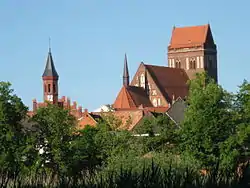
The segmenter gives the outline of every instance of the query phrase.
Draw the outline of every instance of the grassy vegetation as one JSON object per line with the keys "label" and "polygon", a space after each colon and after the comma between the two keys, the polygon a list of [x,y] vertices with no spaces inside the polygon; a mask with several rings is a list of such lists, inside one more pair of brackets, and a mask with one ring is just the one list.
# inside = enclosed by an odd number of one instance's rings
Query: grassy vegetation
{"label": "grassy vegetation", "polygon": [[[15,95],[8,82],[0,82],[0,187],[100,187],[104,188],[121,187],[172,187],[176,188],[187,187],[191,188],[202,187],[210,188],[222,187],[249,187],[249,170],[250,118],[250,84],[246,81],[240,86],[238,93],[229,93],[204,74],[200,74],[190,84],[190,94],[187,100],[188,107],[185,113],[185,119],[178,127],[165,115],[160,115],[155,118],[147,118],[132,132],[117,130],[118,120],[113,116],[108,116],[95,127],[88,126],[77,133],[75,129],[76,121],[67,111],[56,106],[50,105],[39,109],[34,117],[27,118],[27,109],[19,97]],[[148,133],[149,137],[136,137],[131,134]],[[156,132],[160,136],[153,136]],[[38,152],[41,148],[43,152]]]}

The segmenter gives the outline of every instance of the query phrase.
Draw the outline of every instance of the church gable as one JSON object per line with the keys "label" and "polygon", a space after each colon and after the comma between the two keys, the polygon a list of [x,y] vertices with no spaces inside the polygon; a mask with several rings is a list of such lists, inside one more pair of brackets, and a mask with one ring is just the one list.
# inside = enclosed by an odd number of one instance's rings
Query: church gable
{"label": "church gable", "polygon": [[159,86],[159,85],[149,71],[144,63],[141,63],[134,76],[132,80],[131,85],[140,87],[145,89],[146,93],[147,93],[149,98],[151,102],[154,107],[163,106],[168,106],[168,101],[166,100],[164,92],[163,93]]}
{"label": "church gable", "polygon": [[161,66],[149,65],[145,65],[148,71],[153,78],[158,87],[161,91],[161,93],[165,96],[166,100],[170,102],[171,103],[173,97],[180,97],[185,98],[188,94],[188,87],[187,82],[189,79],[185,71],[182,69],[175,68],[175,69],[167,67]]}

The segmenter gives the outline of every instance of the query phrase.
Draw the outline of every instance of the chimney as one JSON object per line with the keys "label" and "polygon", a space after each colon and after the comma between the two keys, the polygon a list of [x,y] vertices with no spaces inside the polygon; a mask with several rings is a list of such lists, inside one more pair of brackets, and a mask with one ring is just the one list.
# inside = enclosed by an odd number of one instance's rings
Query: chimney
{"label": "chimney", "polygon": [[80,105],[78,108],[78,114],[80,118],[82,115],[82,107]]}
{"label": "chimney", "polygon": [[67,109],[70,109],[70,99],[71,98],[67,97],[67,101],[66,105]]}
{"label": "chimney", "polygon": [[61,99],[63,103],[64,102],[65,102],[66,97],[64,96],[63,95]]}
{"label": "chimney", "polygon": [[77,108],[77,104],[75,100],[73,103],[73,109],[76,110]]}
{"label": "chimney", "polygon": [[37,110],[37,103],[36,99],[33,99],[33,112],[36,112]]}

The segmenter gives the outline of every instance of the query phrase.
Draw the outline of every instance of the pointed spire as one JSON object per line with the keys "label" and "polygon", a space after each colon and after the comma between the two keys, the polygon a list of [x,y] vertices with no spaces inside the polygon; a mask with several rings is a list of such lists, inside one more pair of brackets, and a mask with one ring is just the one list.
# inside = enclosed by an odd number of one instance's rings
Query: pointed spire
{"label": "pointed spire", "polygon": [[125,52],[124,66],[123,79],[123,84],[125,87],[129,86],[129,74],[127,62],[127,56]]}
{"label": "pointed spire", "polygon": [[51,53],[51,38],[49,36],[49,53]]}
{"label": "pointed spire", "polygon": [[59,76],[55,68],[52,56],[50,42],[50,37],[49,40],[49,50],[46,63],[46,66],[43,74],[42,77],[48,77],[46,76],[58,78]]}

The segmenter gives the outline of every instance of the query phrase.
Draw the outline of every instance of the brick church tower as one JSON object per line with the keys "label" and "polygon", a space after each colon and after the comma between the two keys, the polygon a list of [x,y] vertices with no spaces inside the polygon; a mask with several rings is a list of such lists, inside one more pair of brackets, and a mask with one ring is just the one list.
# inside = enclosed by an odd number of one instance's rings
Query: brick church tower
{"label": "brick church tower", "polygon": [[42,76],[43,82],[43,89],[44,101],[47,101],[52,103],[53,104],[58,104],[58,82],[59,76],[55,68],[55,67],[52,56],[51,49],[50,47],[49,50],[46,65],[44,72]]}
{"label": "brick church tower", "polygon": [[210,77],[212,77],[218,83],[217,56],[217,48],[212,35],[211,29],[209,24],[206,25],[174,28],[173,27],[172,35],[170,43],[168,47],[168,66],[174,68],[181,68],[185,70],[189,78],[192,79],[194,78],[196,73],[206,71]]}

